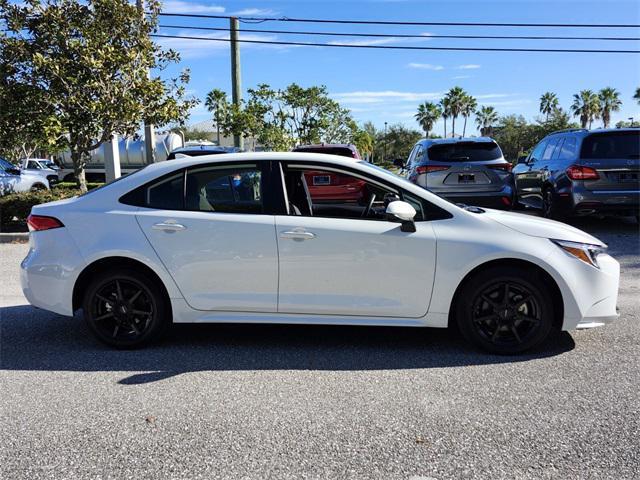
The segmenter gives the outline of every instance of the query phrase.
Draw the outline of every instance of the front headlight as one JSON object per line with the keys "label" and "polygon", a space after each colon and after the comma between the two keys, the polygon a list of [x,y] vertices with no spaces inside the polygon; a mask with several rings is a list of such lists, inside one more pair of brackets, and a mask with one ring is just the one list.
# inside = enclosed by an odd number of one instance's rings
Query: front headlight
{"label": "front headlight", "polygon": [[588,264],[600,269],[597,259],[598,256],[606,252],[606,246],[602,246],[577,242],[574,242],[562,240],[556,240],[552,239],[550,240],[563,250],[569,255],[574,257]]}

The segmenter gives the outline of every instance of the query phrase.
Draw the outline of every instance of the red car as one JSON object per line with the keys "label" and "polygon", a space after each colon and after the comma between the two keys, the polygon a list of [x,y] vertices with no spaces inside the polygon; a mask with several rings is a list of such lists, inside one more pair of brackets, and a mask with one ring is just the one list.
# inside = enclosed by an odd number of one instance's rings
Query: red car
{"label": "red car", "polygon": [[[326,171],[313,171],[305,173],[305,179],[313,202],[330,203],[334,201],[350,201],[360,203],[364,201],[366,195],[365,186],[365,182],[357,178]],[[314,145],[305,145],[294,148],[293,151],[297,152],[330,154],[347,157],[357,160],[361,159],[358,151],[354,145],[344,144],[318,144]]]}

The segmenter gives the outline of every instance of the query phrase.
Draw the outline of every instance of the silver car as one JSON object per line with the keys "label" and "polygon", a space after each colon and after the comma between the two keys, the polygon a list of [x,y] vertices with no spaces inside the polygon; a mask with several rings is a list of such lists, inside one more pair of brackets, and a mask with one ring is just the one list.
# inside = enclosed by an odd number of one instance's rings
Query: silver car
{"label": "silver car", "polygon": [[49,189],[49,183],[46,177],[28,172],[22,171],[6,160],[0,157],[0,196],[10,193],[34,191],[46,189]]}
{"label": "silver car", "polygon": [[47,179],[50,186],[54,186],[59,181],[58,174],[59,167],[51,160],[38,158],[27,158],[20,161],[22,172],[30,173]]}

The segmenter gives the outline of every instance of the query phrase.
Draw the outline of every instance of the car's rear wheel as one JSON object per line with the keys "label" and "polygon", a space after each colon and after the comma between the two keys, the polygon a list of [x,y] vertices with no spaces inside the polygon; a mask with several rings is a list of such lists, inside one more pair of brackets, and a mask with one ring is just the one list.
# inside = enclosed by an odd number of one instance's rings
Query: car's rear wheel
{"label": "car's rear wheel", "polygon": [[170,307],[161,287],[154,278],[132,269],[119,269],[100,274],[92,281],[85,292],[83,304],[84,317],[89,327],[100,341],[117,348],[133,348],[145,345],[158,337],[170,320]]}
{"label": "car's rear wheel", "polygon": [[46,186],[45,185],[40,183],[33,184],[30,190],[33,192],[42,191],[42,190],[46,190]]}
{"label": "car's rear wheel", "polygon": [[457,323],[462,334],[469,342],[485,350],[498,354],[516,354],[532,348],[544,341],[552,330],[554,312],[552,298],[547,288],[535,271],[513,267],[497,267],[480,272],[465,283],[457,297],[456,312]]}

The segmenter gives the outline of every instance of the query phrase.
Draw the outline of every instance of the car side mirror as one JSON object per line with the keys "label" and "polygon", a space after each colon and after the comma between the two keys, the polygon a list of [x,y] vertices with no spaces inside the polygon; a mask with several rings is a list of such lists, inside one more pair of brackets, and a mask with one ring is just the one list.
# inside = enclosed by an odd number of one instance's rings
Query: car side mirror
{"label": "car side mirror", "polygon": [[526,155],[520,155],[522,156],[518,157],[517,164],[526,164],[528,156]]}
{"label": "car side mirror", "polygon": [[401,225],[401,231],[406,232],[415,232],[416,230],[414,219],[417,213],[413,206],[406,202],[398,200],[389,203],[386,209],[386,216],[388,221],[402,224]]}
{"label": "car side mirror", "polygon": [[11,174],[15,175],[19,175],[21,174],[21,170],[18,168],[8,168],[6,171]]}

